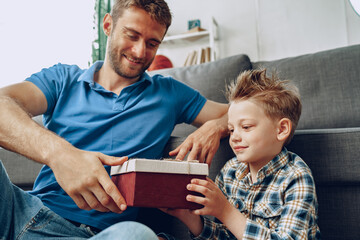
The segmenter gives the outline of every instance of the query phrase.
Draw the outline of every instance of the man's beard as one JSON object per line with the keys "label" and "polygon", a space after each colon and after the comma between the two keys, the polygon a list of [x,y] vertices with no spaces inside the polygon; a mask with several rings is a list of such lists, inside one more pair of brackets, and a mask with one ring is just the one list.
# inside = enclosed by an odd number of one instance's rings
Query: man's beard
{"label": "man's beard", "polygon": [[[148,69],[152,62],[154,58],[148,63],[142,67],[142,68],[135,72],[131,72],[126,70],[127,67],[122,65],[120,60],[122,57],[125,58],[126,53],[122,52],[118,53],[117,49],[112,47],[111,41],[108,43],[110,44],[109,49],[109,61],[114,71],[120,76],[124,78],[131,79],[133,79],[139,77]],[[130,58],[134,59],[138,58],[132,57]]]}

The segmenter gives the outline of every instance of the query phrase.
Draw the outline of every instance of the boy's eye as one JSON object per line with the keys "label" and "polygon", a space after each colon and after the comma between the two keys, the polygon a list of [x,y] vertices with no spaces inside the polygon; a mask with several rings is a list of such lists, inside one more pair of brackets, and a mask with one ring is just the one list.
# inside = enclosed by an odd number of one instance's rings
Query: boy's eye
{"label": "boy's eye", "polygon": [[241,127],[245,130],[249,130],[251,127],[251,125],[245,125]]}

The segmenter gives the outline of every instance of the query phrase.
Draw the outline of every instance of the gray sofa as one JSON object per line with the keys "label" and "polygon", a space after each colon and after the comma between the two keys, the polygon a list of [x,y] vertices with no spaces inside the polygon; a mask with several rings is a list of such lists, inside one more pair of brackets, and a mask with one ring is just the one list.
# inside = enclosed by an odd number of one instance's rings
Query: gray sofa
{"label": "gray sofa", "polygon": [[[270,72],[275,69],[281,77],[295,82],[299,89],[302,96],[303,112],[295,136],[288,149],[295,152],[302,157],[312,170],[316,183],[319,206],[319,224],[323,239],[359,239],[360,235],[359,223],[360,219],[360,109],[360,45],[352,46],[267,62],[252,62],[247,55],[238,55],[213,62],[190,67],[159,70],[150,74],[157,74],[170,75],[200,91],[208,99],[225,103],[224,90],[227,83],[237,77],[239,73],[245,70],[265,67]],[[14,183],[25,189],[30,188],[41,166],[25,159],[19,155],[0,149],[0,157],[8,171],[10,177]],[[146,224],[158,232],[166,232],[171,233],[179,239],[188,239],[187,229],[180,221],[163,213],[156,209],[144,208],[140,213],[138,220]],[[216,175],[227,160],[231,158],[233,154],[228,144],[228,139],[223,139],[219,149],[214,158],[210,170],[210,177],[214,179]],[[180,125],[175,128],[172,137],[164,151],[164,157],[167,157],[167,152],[181,143],[195,128],[187,125]]]}

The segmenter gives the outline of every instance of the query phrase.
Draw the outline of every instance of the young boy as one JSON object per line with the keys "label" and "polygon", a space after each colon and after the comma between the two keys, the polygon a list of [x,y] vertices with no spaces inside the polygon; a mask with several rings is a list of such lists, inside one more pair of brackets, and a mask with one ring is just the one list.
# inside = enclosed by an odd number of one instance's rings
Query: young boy
{"label": "young boy", "polygon": [[[310,169],[299,156],[287,150],[284,146],[291,141],[301,113],[301,104],[299,95],[296,87],[285,81],[281,81],[274,75],[270,78],[266,76],[266,70],[255,70],[242,73],[236,82],[228,87],[228,97],[230,104],[228,115],[228,126],[230,133],[230,144],[236,156],[227,162],[217,177],[215,183],[210,180],[193,179],[187,189],[203,194],[203,197],[192,195],[187,196],[188,201],[203,204],[203,208],[194,211],[186,210],[165,210],[170,214],[176,216],[188,226],[193,239],[320,239],[320,233],[317,223],[317,201],[314,181]],[[212,215],[221,222],[211,220],[203,215]]]}

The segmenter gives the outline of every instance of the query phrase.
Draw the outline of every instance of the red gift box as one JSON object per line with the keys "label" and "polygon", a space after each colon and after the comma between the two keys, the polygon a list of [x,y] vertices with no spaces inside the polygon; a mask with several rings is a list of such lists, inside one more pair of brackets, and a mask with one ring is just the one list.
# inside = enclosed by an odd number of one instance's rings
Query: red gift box
{"label": "red gift box", "polygon": [[131,159],[120,166],[113,166],[111,169],[112,180],[117,186],[125,199],[128,206],[162,208],[170,208],[197,209],[202,207],[202,205],[187,201],[186,198],[187,194],[200,195],[197,193],[189,191],[185,188],[193,178],[205,179],[208,174],[208,165],[204,163],[181,161],[158,160],[144,159]]}

